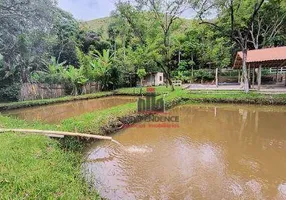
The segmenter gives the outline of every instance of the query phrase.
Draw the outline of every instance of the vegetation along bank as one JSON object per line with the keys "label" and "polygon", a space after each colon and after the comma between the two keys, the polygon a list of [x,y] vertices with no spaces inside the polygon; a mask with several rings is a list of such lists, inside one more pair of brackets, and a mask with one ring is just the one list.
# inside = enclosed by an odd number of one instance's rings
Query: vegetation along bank
{"label": "vegetation along bank", "polygon": [[[0,191],[3,197],[27,198],[44,198],[48,197],[63,198],[86,198],[95,199],[99,198],[95,191],[90,191],[87,184],[84,182],[80,173],[80,167],[82,160],[81,151],[84,144],[73,138],[65,138],[58,141],[42,136],[10,133],[0,134],[2,143],[0,156],[1,164],[1,187]],[[104,135],[109,134],[118,130],[125,124],[133,123],[139,119],[140,115],[136,113],[137,106],[135,102],[122,105],[85,114],[62,121],[59,125],[44,124],[40,122],[29,122],[5,116],[0,116],[0,128],[27,128],[47,130],[53,130],[68,131]],[[253,93],[247,94],[240,92],[229,91],[221,93],[217,92],[197,92],[195,93],[177,88],[173,93],[167,87],[156,87],[159,96],[164,94],[167,108],[170,108],[182,102],[196,103],[200,102],[215,103],[244,103],[273,105],[274,104],[281,105],[286,104],[286,95],[269,95]],[[62,98],[50,100],[42,100],[5,104],[5,109],[22,107],[74,100],[103,97],[114,93],[101,92],[95,95]],[[114,94],[119,95],[138,95],[140,92],[140,88],[126,88],[117,90]],[[143,95],[147,91],[143,91]]]}

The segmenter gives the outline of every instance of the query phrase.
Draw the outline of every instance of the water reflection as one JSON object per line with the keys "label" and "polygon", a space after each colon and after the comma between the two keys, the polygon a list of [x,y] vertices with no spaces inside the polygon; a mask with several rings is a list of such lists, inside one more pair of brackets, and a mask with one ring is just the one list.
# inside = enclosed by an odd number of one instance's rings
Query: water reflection
{"label": "water reflection", "polygon": [[87,159],[109,158],[96,162],[86,162],[82,168],[88,172],[87,179],[93,183],[103,197],[110,199],[284,199],[286,192],[286,158],[285,154],[286,142],[286,135],[284,131],[286,116],[286,107],[271,107],[236,105],[185,105],[171,110],[170,115],[180,115],[180,128],[173,129],[169,128],[130,128],[119,133],[113,137],[131,151],[125,150],[121,147],[104,142],[97,143],[88,150],[90,154]]}
{"label": "water reflection", "polygon": [[28,121],[41,121],[49,123],[58,123],[63,120],[72,117],[80,115],[86,113],[104,109],[119,105],[130,102],[135,102],[136,100],[135,98],[125,97],[108,97],[104,98],[89,100],[83,100],[57,104],[45,106],[36,107],[32,108],[28,108],[13,110],[4,112],[3,114],[14,116]]}

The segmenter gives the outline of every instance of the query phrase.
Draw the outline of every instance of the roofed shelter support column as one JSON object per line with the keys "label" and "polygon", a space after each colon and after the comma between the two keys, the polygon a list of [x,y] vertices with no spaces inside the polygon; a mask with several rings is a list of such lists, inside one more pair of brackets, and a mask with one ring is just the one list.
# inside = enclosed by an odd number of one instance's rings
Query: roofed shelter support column
{"label": "roofed shelter support column", "polygon": [[252,76],[252,86],[254,89],[255,81],[255,68],[253,68],[252,73],[253,73]]}
{"label": "roofed shelter support column", "polygon": [[257,88],[259,92],[261,88],[261,82],[262,70],[262,66],[260,63],[258,70],[258,78],[257,76],[258,84],[258,88]]}
{"label": "roofed shelter support column", "polygon": [[278,84],[278,76],[279,66],[277,66],[276,71],[276,84]]}
{"label": "roofed shelter support column", "polygon": [[250,79],[251,75],[251,71],[250,64],[248,66],[248,76],[249,84],[249,88],[251,88],[251,83]]}
{"label": "roofed shelter support column", "polygon": [[285,74],[285,87],[286,85],[286,72]]}

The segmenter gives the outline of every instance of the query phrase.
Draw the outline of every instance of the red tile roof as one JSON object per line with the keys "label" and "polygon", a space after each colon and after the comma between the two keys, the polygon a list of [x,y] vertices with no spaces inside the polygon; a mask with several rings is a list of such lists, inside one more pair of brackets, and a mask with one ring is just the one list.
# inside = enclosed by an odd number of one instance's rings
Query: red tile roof
{"label": "red tile roof", "polygon": [[[247,64],[248,64],[252,67],[258,67],[261,63],[263,67],[275,67],[280,66],[284,64],[286,65],[286,47],[276,47],[274,48],[268,48],[256,50],[249,50],[247,56]],[[243,55],[241,51],[237,53],[236,58],[234,64],[234,68],[241,68],[242,64],[242,59]]]}

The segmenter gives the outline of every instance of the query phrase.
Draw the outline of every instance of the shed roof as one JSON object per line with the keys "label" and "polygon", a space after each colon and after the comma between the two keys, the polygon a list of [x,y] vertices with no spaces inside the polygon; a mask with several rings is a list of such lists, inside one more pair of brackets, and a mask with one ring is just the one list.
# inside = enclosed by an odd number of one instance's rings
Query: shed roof
{"label": "shed roof", "polygon": [[[248,50],[247,59],[247,63],[251,68],[258,67],[261,65],[264,67],[282,67],[285,63],[286,65],[286,45],[285,47],[281,47],[269,48],[254,50]],[[241,68],[242,66],[242,60],[243,54],[241,51],[237,53],[236,57],[233,68]]]}

